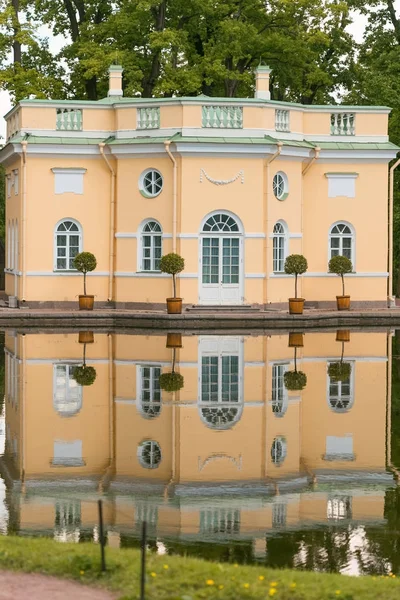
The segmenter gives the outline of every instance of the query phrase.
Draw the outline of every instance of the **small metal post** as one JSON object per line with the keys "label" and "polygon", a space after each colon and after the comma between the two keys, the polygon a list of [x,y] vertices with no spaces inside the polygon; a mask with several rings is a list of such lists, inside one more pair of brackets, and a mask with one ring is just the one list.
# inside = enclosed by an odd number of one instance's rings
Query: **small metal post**
{"label": "small metal post", "polygon": [[99,535],[101,551],[101,571],[104,572],[106,571],[105,552],[105,546],[104,531],[103,520],[102,499],[98,500],[99,520]]}
{"label": "small metal post", "polygon": [[145,583],[146,575],[145,571],[146,563],[146,521],[143,521],[142,526],[141,552],[141,563],[140,586],[140,600],[145,600]]}

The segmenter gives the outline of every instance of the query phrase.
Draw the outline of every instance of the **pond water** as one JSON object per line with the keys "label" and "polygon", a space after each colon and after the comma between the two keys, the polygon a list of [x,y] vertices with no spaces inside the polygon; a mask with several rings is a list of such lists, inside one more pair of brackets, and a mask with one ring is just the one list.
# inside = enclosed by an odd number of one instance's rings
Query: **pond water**
{"label": "pond water", "polygon": [[4,345],[4,364],[0,366],[0,383],[5,383],[0,423],[0,532],[25,536],[47,535],[61,541],[99,541],[97,499],[103,498],[107,543],[111,546],[139,546],[143,520],[147,523],[149,545],[155,552],[185,554],[217,560],[353,574],[400,572],[400,493],[397,485],[400,451],[400,332],[385,330],[370,331],[334,331],[244,335],[142,334],[73,332],[45,333],[7,331],[0,340]]}

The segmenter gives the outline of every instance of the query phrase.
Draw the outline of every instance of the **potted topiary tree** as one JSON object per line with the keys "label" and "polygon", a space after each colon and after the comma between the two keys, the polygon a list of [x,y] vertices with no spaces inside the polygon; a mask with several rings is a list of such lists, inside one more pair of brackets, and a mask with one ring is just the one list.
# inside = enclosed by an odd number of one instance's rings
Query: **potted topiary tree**
{"label": "potted topiary tree", "polygon": [[295,346],[294,351],[294,371],[286,371],[284,374],[284,384],[287,390],[292,391],[298,391],[302,390],[306,387],[307,381],[307,377],[305,373],[301,371],[297,371],[297,346]]}
{"label": "potted topiary tree", "polygon": [[182,298],[176,298],[176,275],[182,271],[183,271],[185,265],[184,258],[175,253],[170,253],[161,257],[159,267],[162,272],[172,275],[173,281],[173,298],[166,298],[167,306],[167,310],[168,314],[181,314],[182,310]]}
{"label": "potted topiary tree", "polygon": [[[173,351],[172,367],[172,371],[167,373],[162,373],[159,378],[160,388],[170,393],[178,391],[184,386],[184,380],[183,376],[179,373],[175,372],[176,355],[176,351],[177,347],[182,347],[182,344],[180,340],[180,345],[171,345],[167,336],[167,340],[166,347],[168,348],[172,347]],[[173,334],[176,335],[181,335],[179,334]]]}
{"label": "potted topiary tree", "polygon": [[81,252],[75,256],[74,261],[74,266],[79,272],[83,273],[84,279],[84,294],[79,296],[79,310],[93,310],[94,302],[94,295],[87,295],[86,290],[86,279],[87,273],[93,271],[97,265],[97,261],[95,257],[92,253],[88,252]]}
{"label": "potted topiary tree", "polygon": [[[328,374],[332,382],[336,382],[345,381],[350,378],[352,367],[350,362],[344,362],[344,346],[345,342],[350,340],[343,339],[341,340],[342,348],[341,354],[340,361],[333,362],[329,363],[328,368]],[[339,339],[336,337],[337,341]]]}
{"label": "potted topiary tree", "polygon": [[88,386],[93,384],[96,379],[96,372],[95,368],[87,365],[83,365],[75,368],[73,374],[74,379],[79,385],[84,386]]}
{"label": "potted topiary tree", "polygon": [[342,277],[342,296],[336,296],[338,310],[350,310],[350,296],[345,294],[344,275],[352,272],[353,268],[352,263],[350,259],[342,255],[338,255],[331,258],[328,265],[329,273],[334,273]]}
{"label": "potted topiary tree", "polygon": [[306,272],[308,267],[308,264],[306,259],[303,255],[293,254],[287,257],[285,261],[284,269],[285,273],[295,276],[295,298],[289,298],[289,314],[303,314],[304,305],[305,299],[297,297],[297,280],[298,276]]}

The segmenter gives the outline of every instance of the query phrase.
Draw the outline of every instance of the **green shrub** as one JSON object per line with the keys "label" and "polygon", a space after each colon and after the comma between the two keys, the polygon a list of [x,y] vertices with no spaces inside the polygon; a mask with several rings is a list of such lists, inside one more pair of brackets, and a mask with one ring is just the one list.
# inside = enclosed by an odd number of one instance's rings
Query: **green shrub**
{"label": "green shrub", "polygon": [[345,292],[344,275],[352,272],[353,268],[352,263],[350,259],[342,255],[338,255],[331,258],[329,262],[328,268],[330,273],[334,273],[342,277],[342,295],[345,296]]}
{"label": "green shrub", "polygon": [[339,361],[341,362],[336,362],[328,364],[328,374],[332,382],[340,382],[345,381],[349,379],[351,375],[351,371],[352,367],[350,362],[345,362]]}
{"label": "green shrub", "polygon": [[84,275],[84,295],[86,295],[86,277],[87,273],[92,271],[96,268],[97,264],[96,257],[92,253],[88,252],[81,252],[75,256],[73,264],[76,269]]}
{"label": "green shrub", "polygon": [[294,391],[298,391],[302,390],[306,387],[307,381],[307,377],[305,373],[301,371],[288,371],[284,373],[284,384],[287,390]]}
{"label": "green shrub", "polygon": [[296,254],[292,254],[287,257],[285,261],[284,270],[286,274],[295,275],[295,298],[297,298],[297,280],[298,276],[306,272],[308,267],[307,259],[302,255]]}
{"label": "green shrub", "polygon": [[78,384],[82,386],[87,386],[91,385],[95,382],[97,374],[95,368],[90,366],[83,365],[75,368],[73,373],[73,377]]}
{"label": "green shrub", "polygon": [[160,388],[170,393],[172,392],[179,391],[184,385],[184,380],[183,376],[179,373],[174,372],[165,373],[161,374],[159,380]]}
{"label": "green shrub", "polygon": [[179,255],[175,253],[170,253],[161,257],[159,267],[162,272],[172,275],[173,279],[174,298],[176,298],[176,274],[177,274],[184,270],[185,264],[184,258]]}

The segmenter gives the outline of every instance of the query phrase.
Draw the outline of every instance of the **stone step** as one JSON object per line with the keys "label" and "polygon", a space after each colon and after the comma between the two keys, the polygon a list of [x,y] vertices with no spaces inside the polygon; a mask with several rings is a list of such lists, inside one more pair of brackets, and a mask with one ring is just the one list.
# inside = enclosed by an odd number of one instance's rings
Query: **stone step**
{"label": "stone step", "polygon": [[213,313],[217,312],[220,313],[234,312],[239,313],[260,312],[261,308],[257,306],[247,305],[194,305],[186,307],[186,312]]}

